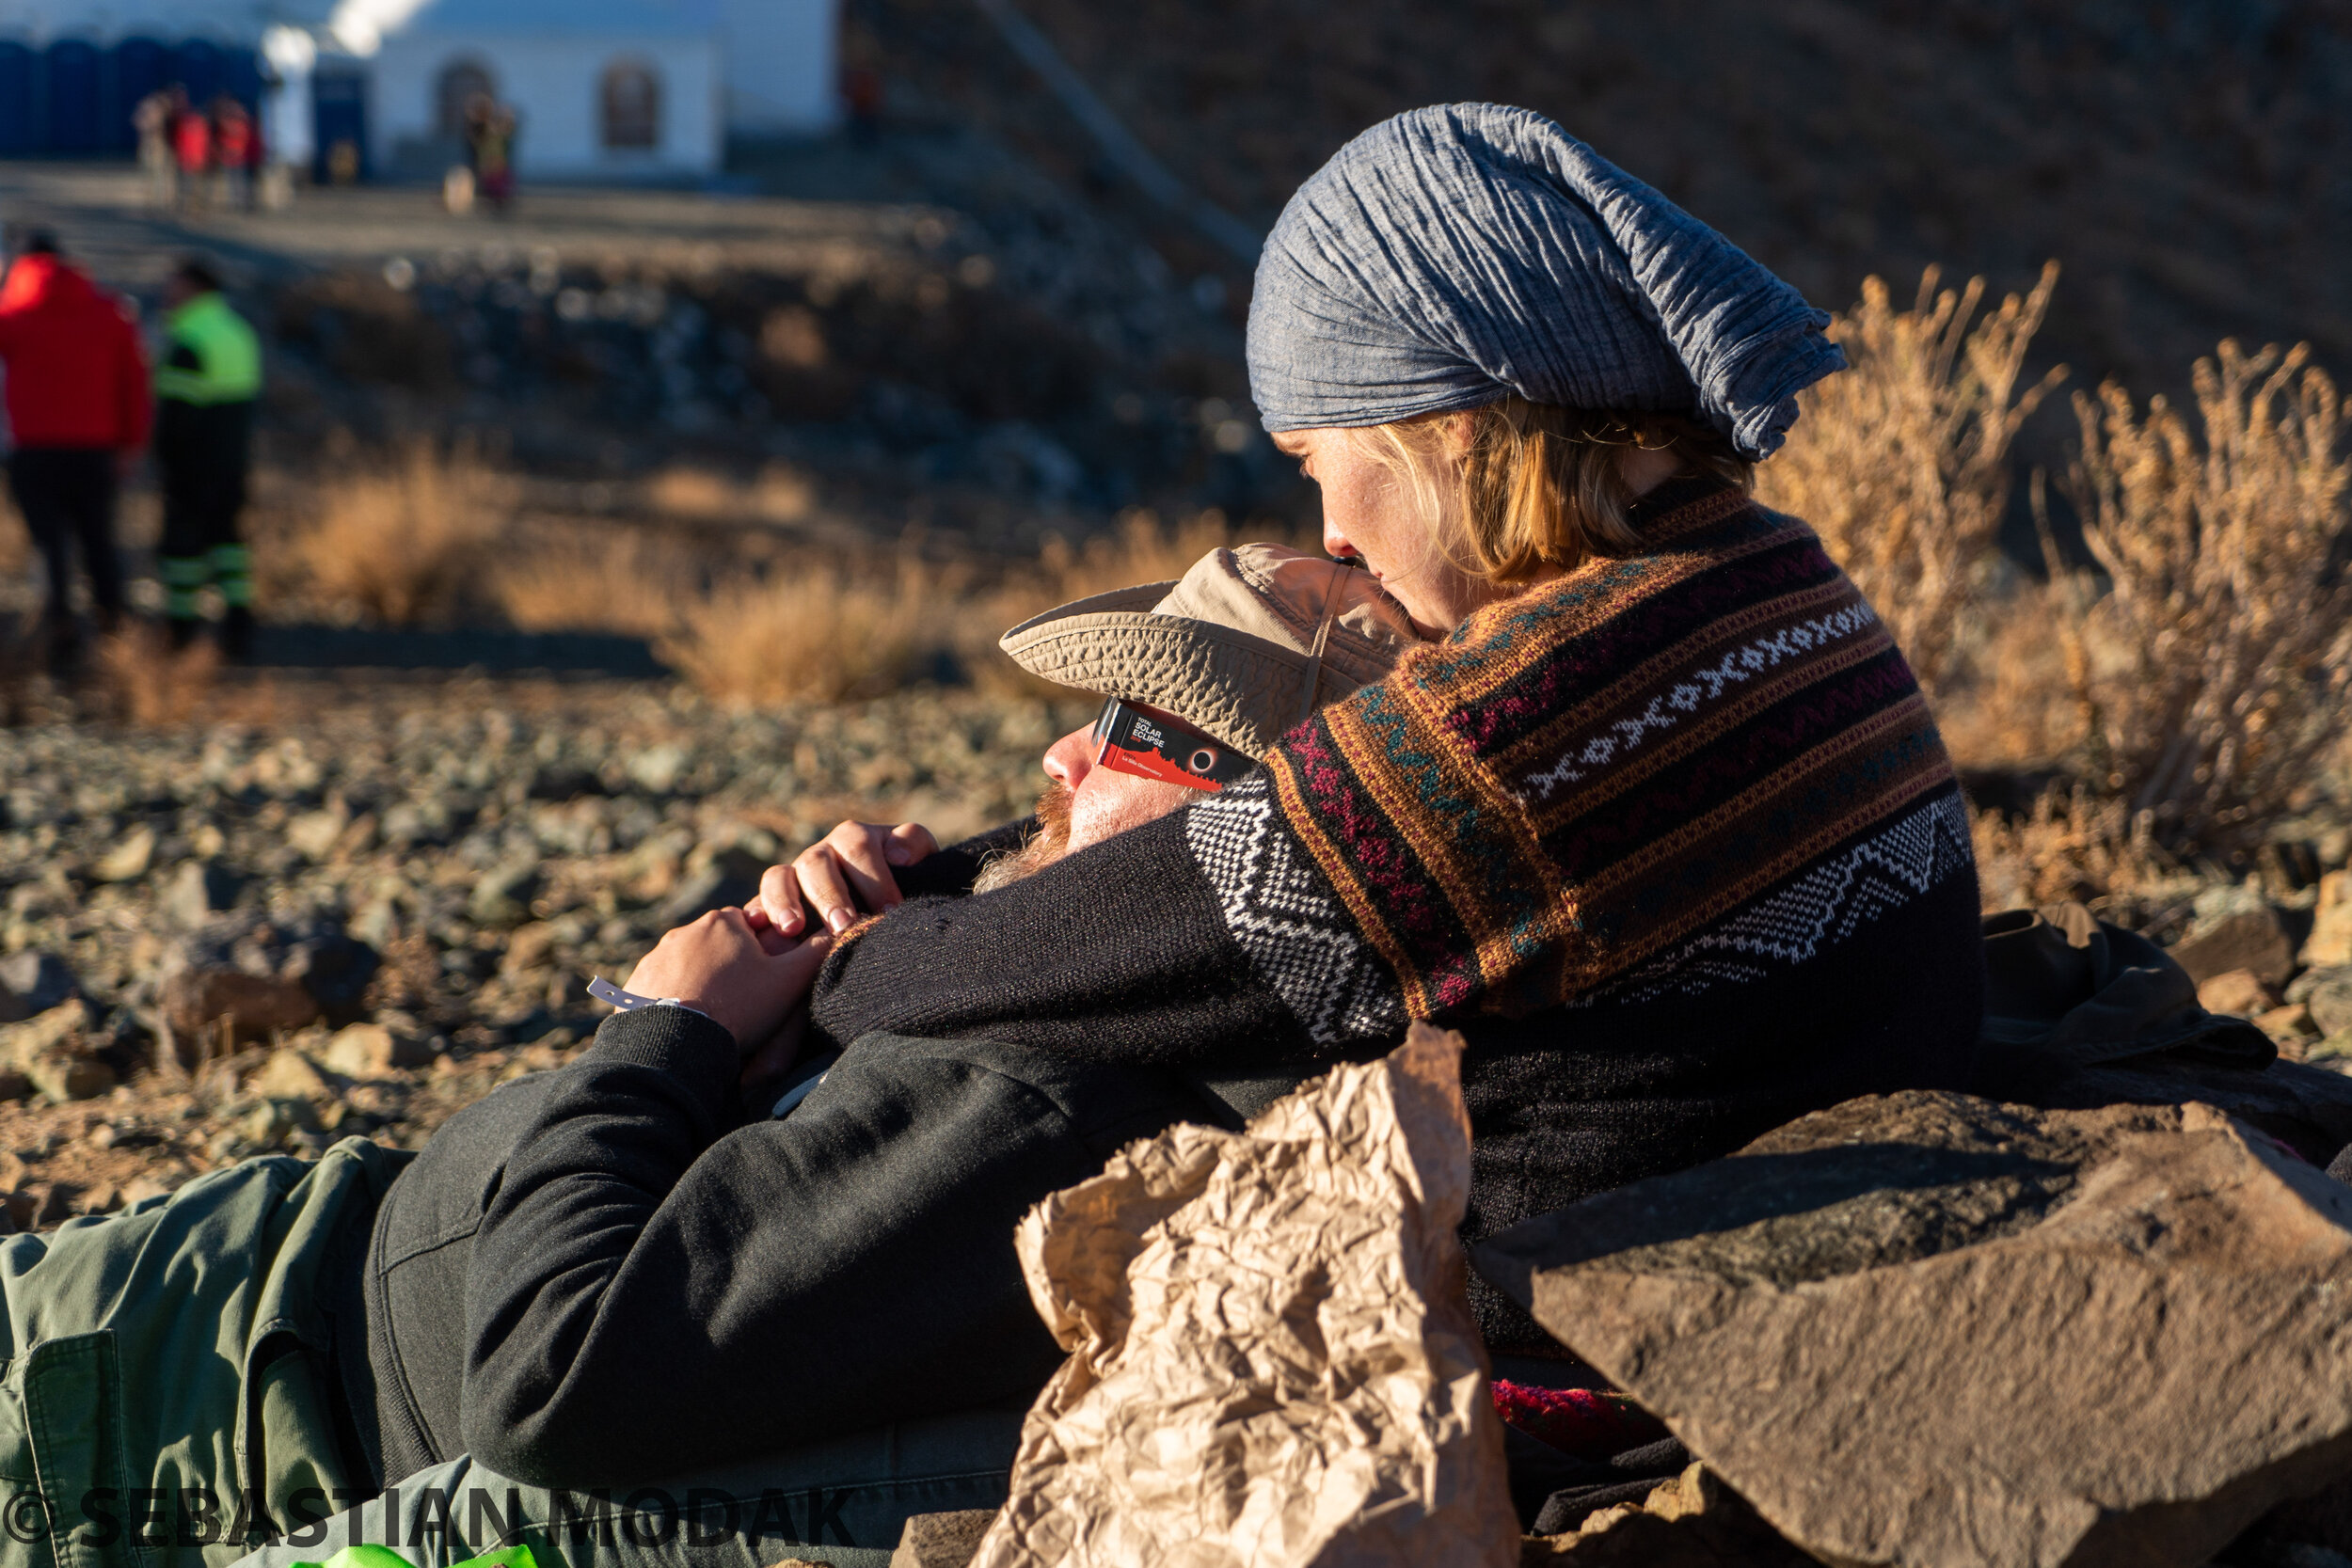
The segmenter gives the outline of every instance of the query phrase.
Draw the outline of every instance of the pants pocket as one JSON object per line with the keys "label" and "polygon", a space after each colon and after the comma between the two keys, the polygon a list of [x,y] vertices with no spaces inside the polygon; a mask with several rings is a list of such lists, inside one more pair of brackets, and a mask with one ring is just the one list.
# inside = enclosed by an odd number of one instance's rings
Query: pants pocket
{"label": "pants pocket", "polygon": [[149,1555],[125,1530],[120,1520],[128,1483],[114,1335],[103,1330],[39,1343],[11,1362],[0,1386],[0,1563],[36,1568],[148,1568]]}

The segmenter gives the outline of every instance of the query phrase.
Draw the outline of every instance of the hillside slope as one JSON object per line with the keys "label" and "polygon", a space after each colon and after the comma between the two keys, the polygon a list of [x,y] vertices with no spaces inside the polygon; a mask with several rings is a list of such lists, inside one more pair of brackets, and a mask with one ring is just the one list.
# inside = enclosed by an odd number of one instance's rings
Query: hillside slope
{"label": "hillside slope", "polygon": [[[1905,290],[1928,262],[2022,288],[2049,256],[2067,267],[2042,356],[2071,360],[2082,381],[2114,373],[2142,390],[2181,386],[2190,361],[2223,337],[2312,341],[2327,363],[2352,365],[2352,15],[2343,0],[1652,0],[1641,5],[1562,4],[1557,0],[1358,0],[1342,9],[1310,0],[1021,0],[1022,5],[1153,151],[1215,200],[1263,228],[1295,184],[1349,135],[1388,114],[1430,102],[1488,98],[1541,109],[1712,223],[1828,307],[1844,306],[1873,271]],[[895,89],[982,124],[1104,199],[1120,200],[1076,129],[1003,47],[968,0],[850,0],[852,47],[867,49]],[[1203,271],[1216,263],[1205,245],[1176,261]]]}

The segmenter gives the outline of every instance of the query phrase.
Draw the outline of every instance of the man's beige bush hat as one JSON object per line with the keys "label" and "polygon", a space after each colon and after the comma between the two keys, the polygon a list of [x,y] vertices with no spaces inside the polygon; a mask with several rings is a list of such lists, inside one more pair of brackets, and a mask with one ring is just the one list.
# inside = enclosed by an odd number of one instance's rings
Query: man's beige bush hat
{"label": "man's beige bush hat", "polygon": [[1083,598],[1022,623],[1000,638],[1000,647],[1024,668],[1046,680],[1161,708],[1257,758],[1270,751],[1279,736],[1319,707],[1382,679],[1415,641],[1407,614],[1368,573],[1277,545],[1254,544],[1211,551],[1180,578]]}

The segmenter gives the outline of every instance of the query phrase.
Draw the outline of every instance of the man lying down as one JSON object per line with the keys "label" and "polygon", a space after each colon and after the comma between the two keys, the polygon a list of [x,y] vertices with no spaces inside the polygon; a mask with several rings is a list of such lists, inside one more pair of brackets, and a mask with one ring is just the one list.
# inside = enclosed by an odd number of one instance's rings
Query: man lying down
{"label": "man lying down", "polygon": [[[832,934],[795,939],[762,913],[724,910],[664,937],[587,1052],[563,1069],[507,1085],[449,1121],[416,1158],[349,1138],[317,1161],[251,1160],[119,1215],[0,1243],[8,1374],[0,1395],[0,1484],[40,1504],[1,1502],[12,1526],[38,1515],[58,1561],[179,1563],[313,1561],[364,1539],[421,1563],[460,1561],[518,1529],[541,1528],[571,1564],[885,1560],[908,1514],[1000,1503],[1023,1411],[1061,1358],[1028,1302],[1010,1243],[1019,1214],[1049,1193],[1095,1174],[1113,1149],[1183,1118],[1233,1125],[1300,1074],[1225,1085],[992,1042],[868,1036],[821,1062],[793,1062],[796,1015]],[[813,905],[835,912],[852,886],[878,901],[1000,885],[1216,788],[1300,717],[1380,677],[1411,641],[1410,622],[1367,574],[1271,546],[1216,551],[1181,579],[1085,600],[1016,629],[1007,645],[1041,674],[1109,695],[1101,721],[1050,748],[1041,826],[925,854],[878,895],[866,867],[883,832],[849,823],[798,864]]]}

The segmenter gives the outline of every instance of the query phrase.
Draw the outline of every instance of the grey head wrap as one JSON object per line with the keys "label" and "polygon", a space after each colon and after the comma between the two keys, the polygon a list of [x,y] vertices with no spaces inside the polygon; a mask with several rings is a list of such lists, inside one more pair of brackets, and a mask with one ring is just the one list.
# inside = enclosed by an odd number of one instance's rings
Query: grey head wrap
{"label": "grey head wrap", "polygon": [[1268,431],[1379,424],[1422,414],[1484,405],[1510,394],[1568,407],[1692,413],[1753,459],[1773,452],[1797,417],[1796,393],[1846,363],[1841,351],[1821,335],[1830,318],[1715,231],[1532,110],[1474,103],[1427,107],[1392,118],[1354,138],[1293,196],[1261,254],[1248,322],[1248,355],[1253,395]]}

